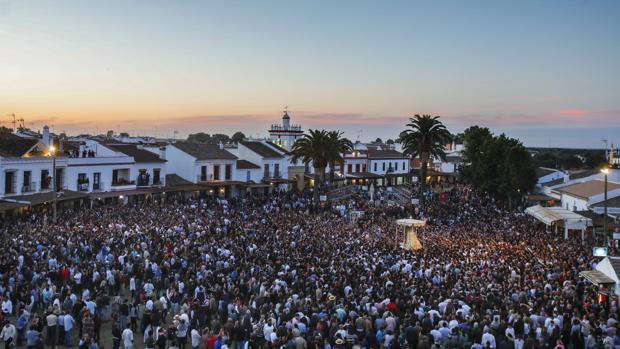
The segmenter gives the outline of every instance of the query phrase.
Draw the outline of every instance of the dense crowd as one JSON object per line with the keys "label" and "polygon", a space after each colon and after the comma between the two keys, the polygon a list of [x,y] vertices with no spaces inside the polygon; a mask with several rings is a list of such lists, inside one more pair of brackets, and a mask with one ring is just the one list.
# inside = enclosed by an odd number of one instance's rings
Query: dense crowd
{"label": "dense crowd", "polygon": [[[275,194],[269,197],[228,200],[205,199],[161,204],[149,203],[100,207],[61,214],[56,225],[36,214],[4,222],[1,231],[0,286],[3,328],[0,336],[7,349],[18,345],[33,348],[76,346],[82,349],[143,347],[160,349],[331,348],[516,348],[588,349],[620,346],[617,332],[619,311],[615,301],[598,304],[596,289],[579,278],[579,271],[592,269],[597,261],[590,256],[592,241],[564,240],[522,214],[504,211],[490,199],[480,198],[466,188],[455,188],[445,192],[429,193],[425,208],[375,204],[353,197],[340,204],[366,213],[354,221],[329,207],[313,207],[310,197],[303,194]],[[401,237],[394,222],[397,217],[427,218],[429,224],[418,231],[424,250],[413,252],[394,247]]]}

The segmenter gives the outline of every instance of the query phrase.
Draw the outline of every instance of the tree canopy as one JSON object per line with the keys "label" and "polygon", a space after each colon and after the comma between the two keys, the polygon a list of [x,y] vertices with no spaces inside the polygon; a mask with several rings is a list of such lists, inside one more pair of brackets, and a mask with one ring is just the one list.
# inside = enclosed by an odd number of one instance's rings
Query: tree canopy
{"label": "tree canopy", "polygon": [[489,195],[499,200],[506,202],[511,208],[514,201],[521,199],[523,195],[533,189],[537,181],[535,166],[532,156],[519,140],[504,135],[494,136],[488,128],[473,126],[464,131],[465,149],[463,155],[465,165],[461,167],[462,176],[478,191]]}
{"label": "tree canopy", "polygon": [[[419,157],[421,164],[419,180],[421,187],[421,192],[424,193],[426,189],[426,182],[428,162],[431,157],[445,158],[444,145],[451,140],[451,136],[445,125],[439,120],[440,116],[422,115],[416,114],[407,125],[408,129],[401,132],[399,136],[398,141],[402,146],[404,153],[413,157]],[[421,202],[424,203],[424,194],[420,198]]]}

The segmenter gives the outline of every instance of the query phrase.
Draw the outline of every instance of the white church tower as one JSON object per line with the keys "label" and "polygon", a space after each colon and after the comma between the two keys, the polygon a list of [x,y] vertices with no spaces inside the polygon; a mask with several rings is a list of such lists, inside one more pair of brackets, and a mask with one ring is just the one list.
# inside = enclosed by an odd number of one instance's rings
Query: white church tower
{"label": "white church tower", "polygon": [[282,118],[282,124],[272,124],[269,131],[270,141],[280,146],[289,151],[291,150],[294,143],[303,136],[303,132],[300,125],[291,124],[291,119],[288,113],[288,109],[289,108],[285,107],[284,114]]}

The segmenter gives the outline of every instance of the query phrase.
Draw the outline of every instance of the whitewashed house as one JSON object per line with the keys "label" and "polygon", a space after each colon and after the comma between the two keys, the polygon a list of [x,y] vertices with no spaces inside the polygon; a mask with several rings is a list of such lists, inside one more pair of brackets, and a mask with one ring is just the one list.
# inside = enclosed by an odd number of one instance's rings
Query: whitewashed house
{"label": "whitewashed house", "polygon": [[165,147],[165,157],[170,173],[174,173],[190,183],[205,185],[209,194],[215,194],[223,196],[234,196],[246,190],[240,181],[236,181],[233,177],[235,172],[237,157],[226,149],[221,145],[181,142],[176,142]]}
{"label": "whitewashed house", "polygon": [[[10,133],[1,133],[0,138],[0,183],[0,197],[5,198],[22,195],[28,195],[45,192],[50,192],[52,188],[53,157],[49,146],[51,142],[48,135],[46,139],[26,138],[20,137]],[[67,167],[67,158],[59,155],[56,159],[57,180],[56,182],[58,190],[66,187],[65,175]]]}
{"label": "whitewashed house", "polygon": [[[584,182],[578,183],[563,187],[557,190],[561,196],[561,206],[566,209],[572,211],[584,211],[589,209],[591,205],[593,205],[604,200],[605,192],[605,185],[603,180],[591,180]],[[614,198],[620,195],[620,183],[608,181],[607,188],[607,193],[608,199]]]}
{"label": "whitewashed house", "polygon": [[235,151],[238,158],[248,161],[259,166],[262,171],[262,177],[259,182],[269,185],[280,190],[287,190],[290,182],[288,173],[289,161],[287,157],[266,141],[252,140],[239,142]]}

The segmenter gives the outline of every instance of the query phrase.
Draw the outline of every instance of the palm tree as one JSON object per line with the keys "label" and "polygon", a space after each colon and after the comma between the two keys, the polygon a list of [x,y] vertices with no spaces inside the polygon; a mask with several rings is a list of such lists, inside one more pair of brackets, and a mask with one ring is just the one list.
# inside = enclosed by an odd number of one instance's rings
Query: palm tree
{"label": "palm tree", "polygon": [[315,189],[313,195],[316,202],[319,195],[319,191],[322,189],[325,176],[326,165],[328,164],[327,151],[330,145],[328,132],[324,130],[314,130],[310,129],[303,137],[294,143],[292,150],[292,163],[301,160],[306,166],[312,164],[316,178],[315,183]]}
{"label": "palm tree", "polygon": [[328,132],[328,136],[329,146],[327,150],[327,159],[329,163],[330,169],[330,183],[333,187],[334,181],[335,164],[338,163],[340,164],[341,171],[343,171],[345,154],[349,151],[353,149],[353,145],[350,140],[342,136],[343,132],[335,130]]}
{"label": "palm tree", "polygon": [[421,115],[416,114],[406,126],[410,128],[400,133],[398,142],[401,143],[405,154],[411,155],[414,158],[419,156],[421,163],[420,175],[421,193],[420,201],[424,205],[424,193],[426,189],[426,182],[428,161],[432,157],[438,157],[445,160],[444,145],[451,140],[451,135],[443,123],[439,120],[439,116]]}

